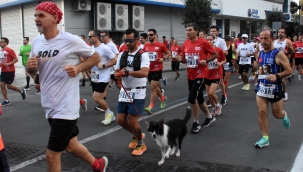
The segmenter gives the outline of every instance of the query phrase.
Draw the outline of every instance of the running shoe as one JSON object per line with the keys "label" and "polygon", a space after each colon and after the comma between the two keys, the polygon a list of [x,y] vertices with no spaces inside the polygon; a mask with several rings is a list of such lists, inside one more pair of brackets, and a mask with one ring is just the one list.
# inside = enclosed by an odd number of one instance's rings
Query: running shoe
{"label": "running shoe", "polygon": [[242,90],[245,90],[246,84],[242,87]]}
{"label": "running shoe", "polygon": [[86,86],[85,83],[83,83],[79,86],[81,87],[85,87]]}
{"label": "running shoe", "polygon": [[216,105],[215,110],[216,115],[220,115],[222,110],[222,105],[220,104],[218,105]]}
{"label": "running shoe", "polygon": [[23,87],[22,90],[21,95],[23,100],[25,100],[27,96],[26,93],[26,91]]}
{"label": "running shoe", "polygon": [[160,107],[162,109],[166,107],[167,97],[165,95],[165,98],[162,102],[161,100]]}
{"label": "running shoe", "polygon": [[146,145],[145,144],[144,142],[142,145],[137,145],[135,149],[133,150],[132,155],[138,156],[143,154],[147,149]]}
{"label": "running shoe", "polygon": [[198,133],[201,127],[199,124],[200,123],[194,122],[193,123],[191,131],[193,133]]}
{"label": "running shoe", "polygon": [[183,72],[179,72],[178,74],[178,78],[180,78],[180,77],[182,73]]}
{"label": "running shoe", "polygon": [[36,95],[40,95],[41,94],[40,91],[37,90],[35,94]]}
{"label": "running shoe", "polygon": [[97,111],[99,111],[104,112],[104,111],[100,106],[96,106],[94,109]]}
{"label": "running shoe", "polygon": [[285,129],[291,128],[290,127],[291,124],[286,112],[287,111],[283,111],[285,112],[285,115],[283,119],[282,120],[283,125]]}
{"label": "running shoe", "polygon": [[249,89],[250,91],[250,84],[248,84],[250,83],[246,84],[244,90],[248,91]]}
{"label": "running shoe", "polygon": [[110,112],[105,114],[105,119],[100,123],[103,123],[105,125],[109,125],[111,122],[116,120],[116,118],[111,110]]}
{"label": "running shoe", "polygon": [[284,94],[284,101],[287,101],[288,99],[288,93],[286,91]]}
{"label": "running shoe", "polygon": [[222,105],[226,105],[227,100],[227,96],[223,95],[222,95],[221,99],[221,103]]}
{"label": "running shoe", "polygon": [[215,108],[212,108],[211,113],[210,111],[210,115],[215,116],[216,114]]}
{"label": "running shoe", "polygon": [[109,86],[109,89],[112,89],[113,87],[113,85],[111,83]]}
{"label": "running shoe", "polygon": [[211,104],[208,100],[206,103],[207,107],[211,107]]}
{"label": "running shoe", "polygon": [[177,77],[175,77],[175,81],[178,81],[180,79]]}
{"label": "running shoe", "polygon": [[298,82],[301,82],[301,75],[299,73],[298,78]]}
{"label": "running shoe", "polygon": [[206,118],[203,124],[202,123],[202,127],[207,127],[212,123],[216,121],[215,117],[211,117],[213,118]]}
{"label": "running shoe", "polygon": [[5,106],[10,105],[10,101],[4,101],[0,104],[3,106]]}
{"label": "running shoe", "polygon": [[87,100],[85,99],[83,99],[84,104],[81,104],[82,110],[83,108],[83,113],[86,113],[87,111]]}
{"label": "running shoe", "polygon": [[152,113],[152,108],[148,107],[146,109],[145,107],[145,112],[147,112],[150,116]]}
{"label": "running shoe", "polygon": [[103,157],[98,159],[98,160],[100,164],[100,168],[98,170],[94,170],[94,172],[105,172],[108,165],[108,161],[107,157],[103,156]]}
{"label": "running shoe", "polygon": [[[137,141],[138,143],[138,141],[134,135],[129,145],[129,149],[135,149],[138,144]],[[142,135],[142,141],[145,137],[145,135],[143,132]]]}
{"label": "running shoe", "polygon": [[262,148],[266,146],[269,146],[269,140],[268,140],[263,137],[259,140],[259,141],[255,143],[255,147],[260,148]]}
{"label": "running shoe", "polygon": [[24,86],[24,90],[29,91],[30,89],[29,85],[28,87],[27,85],[25,88]]}
{"label": "running shoe", "polygon": [[166,86],[168,82],[166,77],[164,77],[162,78],[164,86]]}

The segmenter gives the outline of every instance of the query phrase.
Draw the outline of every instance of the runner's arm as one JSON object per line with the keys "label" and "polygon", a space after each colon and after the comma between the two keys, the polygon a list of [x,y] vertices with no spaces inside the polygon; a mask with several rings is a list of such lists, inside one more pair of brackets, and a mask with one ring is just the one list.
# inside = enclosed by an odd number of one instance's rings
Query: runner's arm
{"label": "runner's arm", "polygon": [[98,64],[101,60],[100,55],[96,52],[94,52],[94,54],[86,59],[85,61],[77,65],[78,71],[79,73],[83,71],[91,69],[92,67]]}
{"label": "runner's arm", "polygon": [[284,70],[281,72],[276,74],[280,76],[280,78],[283,78],[288,76],[292,74],[292,69],[288,60],[287,56],[282,52],[278,52],[276,56],[275,60],[278,65],[282,65]]}

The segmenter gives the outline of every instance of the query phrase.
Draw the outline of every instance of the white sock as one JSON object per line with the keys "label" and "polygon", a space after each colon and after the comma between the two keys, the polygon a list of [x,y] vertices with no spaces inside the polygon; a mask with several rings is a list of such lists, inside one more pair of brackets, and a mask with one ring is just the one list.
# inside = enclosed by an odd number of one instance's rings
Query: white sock
{"label": "white sock", "polygon": [[108,109],[105,110],[105,113],[109,113],[110,111],[109,107]]}

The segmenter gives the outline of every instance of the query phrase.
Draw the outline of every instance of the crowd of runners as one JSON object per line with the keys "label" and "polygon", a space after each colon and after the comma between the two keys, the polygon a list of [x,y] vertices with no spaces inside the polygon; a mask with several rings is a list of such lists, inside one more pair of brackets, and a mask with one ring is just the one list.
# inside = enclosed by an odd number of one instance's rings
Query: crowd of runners
{"label": "crowd of runners", "polygon": [[[90,30],[86,39],[84,35],[78,36],[66,32],[58,31],[57,26],[62,17],[62,12],[53,2],[41,2],[34,12],[37,29],[42,35],[34,38],[30,46],[28,37],[24,37],[23,41],[24,45],[20,49],[19,56],[22,56],[22,63],[26,69],[26,86],[21,89],[12,85],[15,75],[15,69],[14,64],[18,61],[18,57],[13,50],[9,48],[9,38],[1,37],[0,63],[2,68],[1,75],[1,89],[4,100],[1,105],[6,107],[12,103],[8,100],[6,88],[20,92],[22,99],[26,99],[26,90],[30,90],[30,76],[35,80],[36,95],[41,95],[41,103],[51,128],[46,154],[49,171],[61,171],[60,160],[61,152],[65,150],[75,155],[90,164],[95,171],[102,171],[107,168],[108,161],[106,157],[94,158],[84,146],[78,142],[77,137],[79,130],[76,124],[79,117],[79,110],[81,106],[85,113],[87,109],[87,100],[80,98],[81,87],[85,87],[87,77],[92,90],[92,97],[96,104],[95,110],[104,111],[105,115],[101,123],[107,125],[115,121],[131,134],[132,139],[128,146],[132,150],[132,155],[142,155],[147,149],[143,140],[145,136],[138,122],[138,117],[144,111],[152,115],[155,102],[159,100],[161,109],[166,108],[167,97],[161,84],[167,85],[167,78],[162,75],[164,61],[171,61],[171,69],[175,74],[176,83],[181,76],[180,63],[184,63],[187,69],[186,74],[182,74],[188,79],[188,102],[192,108],[193,118],[191,132],[196,133],[203,127],[207,127],[216,120],[215,116],[220,115],[228,97],[228,79],[233,74],[238,74],[243,83],[242,90],[246,91],[251,90],[255,91],[259,115],[258,120],[262,136],[260,140],[255,143],[255,147],[262,148],[269,145],[268,126],[268,106],[271,102],[273,116],[282,120],[282,124],[287,130],[290,126],[290,121],[286,113],[283,109],[283,102],[288,100],[287,87],[297,69],[298,75],[297,80],[301,81],[303,58],[303,35],[295,36],[292,40],[286,37],[286,31],[282,28],[278,31],[277,40],[271,30],[262,30],[258,36],[253,36],[250,43],[248,33],[238,34],[237,39],[226,34],[223,39],[219,37],[219,28],[211,25],[209,33],[198,29],[197,24],[191,23],[186,26],[186,39],[182,46],[172,37],[169,43],[163,35],[163,43],[158,38],[157,30],[152,28],[145,33],[140,33],[134,29],[127,29],[123,37],[123,43],[119,46],[113,42],[108,31]],[[106,101],[107,90],[117,86],[119,93],[117,107],[110,107]],[[148,106],[144,108],[147,88],[151,92]],[[205,115],[204,123],[199,121],[200,108]],[[219,86],[223,95],[217,96],[216,91]],[[79,85],[79,76],[82,72],[82,81]],[[207,101],[203,96],[206,91]],[[148,82],[151,87],[145,87]],[[251,89],[251,83],[255,89]]]}

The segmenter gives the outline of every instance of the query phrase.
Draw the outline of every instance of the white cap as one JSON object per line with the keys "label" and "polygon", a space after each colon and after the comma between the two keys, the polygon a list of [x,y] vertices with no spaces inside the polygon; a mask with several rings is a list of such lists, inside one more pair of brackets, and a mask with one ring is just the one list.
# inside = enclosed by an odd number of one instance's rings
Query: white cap
{"label": "white cap", "polygon": [[242,36],[240,37],[248,38],[248,35],[246,34],[242,34]]}

